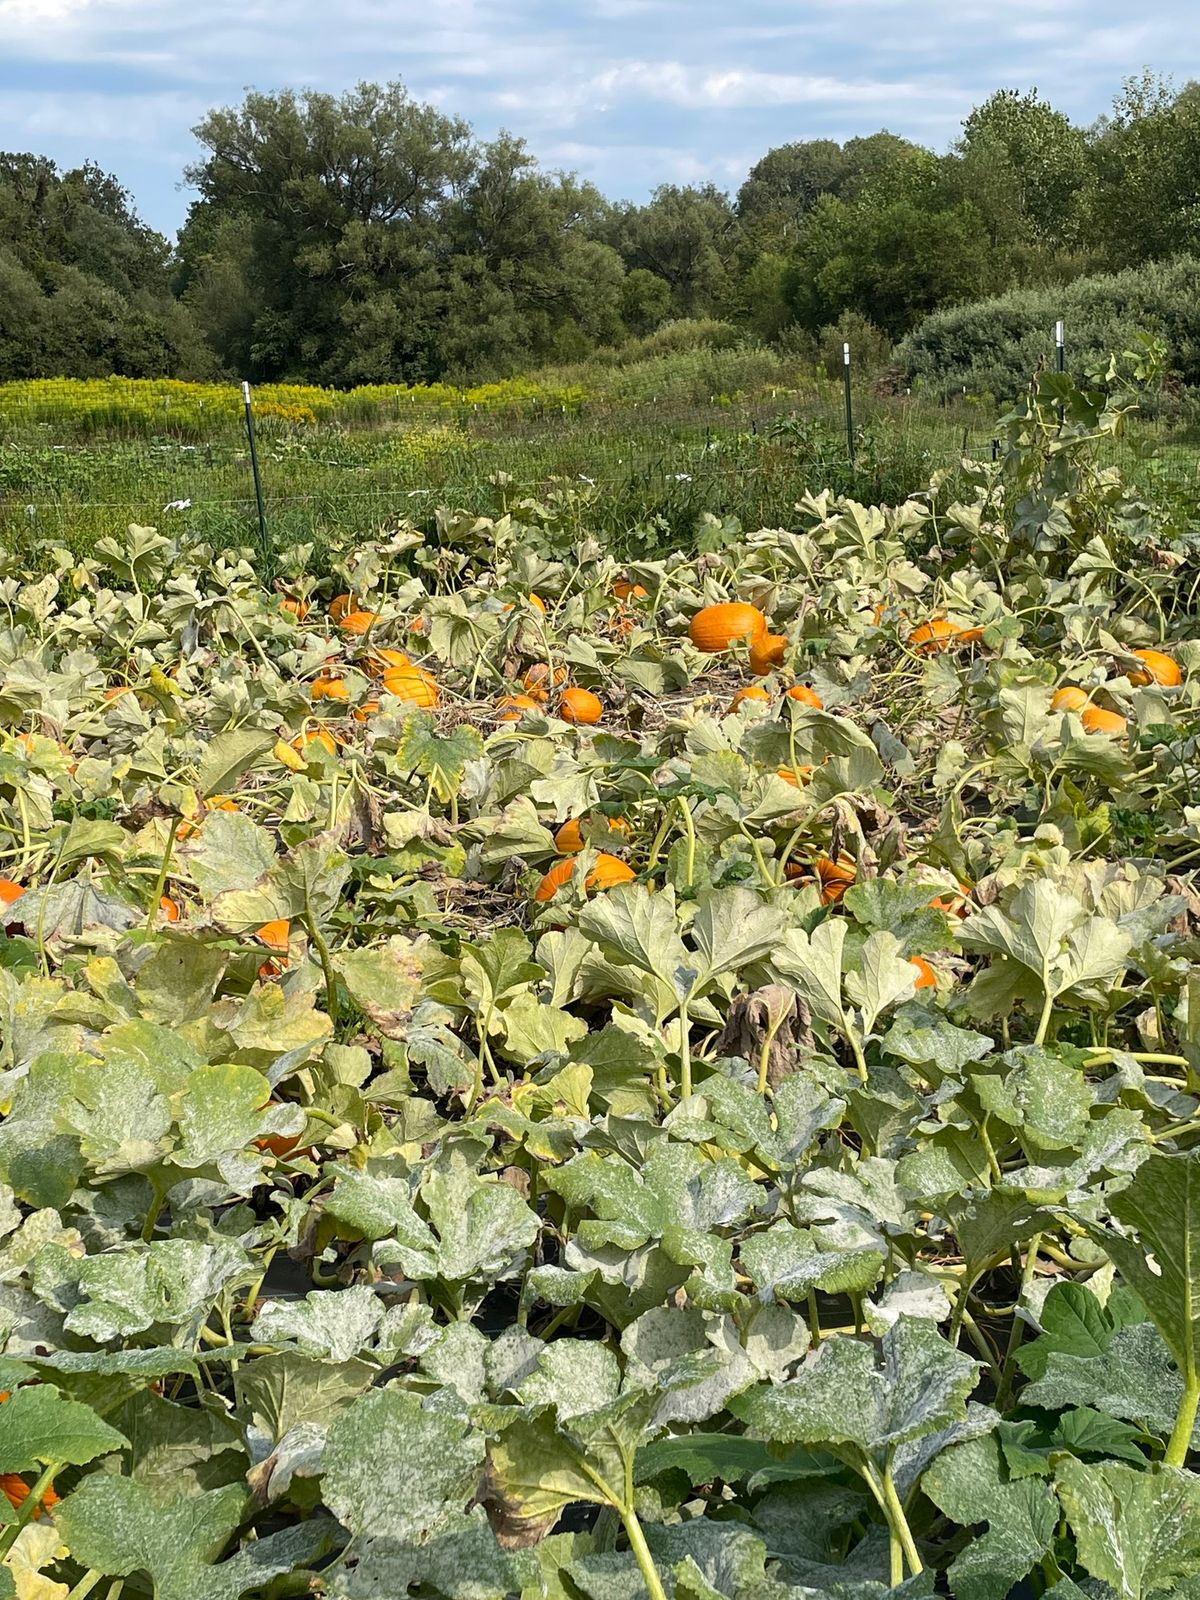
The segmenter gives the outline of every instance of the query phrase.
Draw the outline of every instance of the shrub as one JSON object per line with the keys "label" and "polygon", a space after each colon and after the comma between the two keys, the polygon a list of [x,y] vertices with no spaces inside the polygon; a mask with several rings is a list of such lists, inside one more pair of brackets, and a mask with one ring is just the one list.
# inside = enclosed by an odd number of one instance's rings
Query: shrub
{"label": "shrub", "polygon": [[1054,360],[1054,325],[1061,316],[1067,323],[1068,366],[1077,375],[1102,362],[1110,351],[1130,347],[1139,331],[1158,332],[1168,343],[1168,370],[1177,383],[1200,385],[1200,259],[1183,257],[1114,274],[1080,278],[1064,286],[1023,290],[933,313],[899,343],[893,358],[909,384],[941,400],[966,388],[972,394],[990,393],[1008,402],[1026,386],[1031,371]]}

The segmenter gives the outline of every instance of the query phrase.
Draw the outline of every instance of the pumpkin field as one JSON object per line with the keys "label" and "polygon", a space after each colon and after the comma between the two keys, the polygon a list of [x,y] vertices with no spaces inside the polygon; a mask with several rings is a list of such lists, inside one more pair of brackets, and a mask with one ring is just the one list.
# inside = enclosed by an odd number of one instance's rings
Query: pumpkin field
{"label": "pumpkin field", "polygon": [[587,527],[587,508],[523,498],[493,517],[445,510],[274,561],[139,526],[0,578],[0,1596],[26,1600],[397,1600],[870,1600],[1200,1597],[1200,551],[1106,460],[1137,402],[1116,361],[1102,391],[1047,373],[1001,426],[999,455],[875,507],[814,487],[773,526],[745,532],[714,506],[693,547],[630,564]]}

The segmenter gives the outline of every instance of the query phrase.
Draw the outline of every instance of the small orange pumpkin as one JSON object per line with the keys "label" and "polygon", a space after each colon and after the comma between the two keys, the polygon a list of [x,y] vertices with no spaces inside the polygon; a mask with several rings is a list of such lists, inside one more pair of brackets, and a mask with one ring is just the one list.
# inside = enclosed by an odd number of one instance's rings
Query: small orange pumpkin
{"label": "small orange pumpkin", "polygon": [[[571,855],[579,852],[584,848],[585,842],[582,831],[584,824],[590,820],[586,817],[570,819],[561,826],[554,835],[555,848],[561,855]],[[627,834],[629,830],[628,822],[621,818],[601,818],[611,834]]]}
{"label": "small orange pumpkin", "polygon": [[648,592],[642,585],[627,578],[621,578],[614,583],[613,594],[616,599],[623,602],[648,598]]}
{"label": "small orange pumpkin", "polygon": [[915,980],[915,986],[917,990],[928,989],[937,989],[937,977],[935,969],[923,956],[909,957],[910,964],[917,969],[917,976]]}
{"label": "small orange pumpkin", "polygon": [[818,709],[823,709],[824,703],[820,696],[808,685],[798,684],[789,688],[786,692],[787,697],[811,708]]}
{"label": "small orange pumpkin", "polygon": [[1081,711],[1089,702],[1090,697],[1086,691],[1075,685],[1064,685],[1053,694],[1050,704],[1051,712],[1066,712]]}
{"label": "small orange pumpkin", "polygon": [[348,593],[344,593],[337,596],[331,601],[328,610],[330,618],[336,623],[340,622],[345,616],[358,609],[357,604],[353,596]]}
{"label": "small orange pumpkin", "polygon": [[288,919],[282,918],[270,921],[260,927],[257,932],[257,937],[261,943],[271,950],[286,953],[288,949],[290,930],[290,923]]}
{"label": "small orange pumpkin", "polygon": [[535,901],[542,903],[548,902],[572,877],[575,867],[573,856],[565,856],[550,867],[542,878],[534,894]]}
{"label": "small orange pumpkin", "polygon": [[741,602],[726,602],[703,608],[692,618],[689,628],[689,637],[696,648],[706,653],[720,653],[741,640],[756,640],[767,632],[767,618],[757,606]]}
{"label": "small orange pumpkin", "polygon": [[826,856],[820,856],[815,865],[816,874],[821,885],[821,899],[823,904],[829,905],[839,903],[846,891],[857,880],[857,868],[853,861],[843,855],[837,862]]}
{"label": "small orange pumpkin", "polygon": [[770,693],[760,685],[748,685],[737,690],[729,705],[727,714],[734,714],[743,704],[754,703],[770,703]]}
{"label": "small orange pumpkin", "polygon": [[601,699],[589,690],[578,687],[570,687],[563,691],[560,700],[558,713],[561,719],[574,725],[594,725],[601,721],[604,708]]}
{"label": "small orange pumpkin", "polygon": [[507,723],[520,721],[527,712],[536,712],[541,709],[538,700],[528,694],[517,694],[501,697],[496,703],[495,712],[496,720]]}
{"label": "small orange pumpkin", "polygon": [[380,678],[387,670],[410,667],[414,664],[405,652],[390,648],[374,648],[362,663],[369,676]]}
{"label": "small orange pumpkin", "polygon": [[159,910],[167,922],[174,923],[179,922],[181,915],[180,905],[172,898],[164,894],[159,899]]}
{"label": "small orange pumpkin", "polygon": [[1082,711],[1081,720],[1085,731],[1090,734],[1103,734],[1115,736],[1122,736],[1127,731],[1127,720],[1117,712],[1099,706],[1089,705]]}
{"label": "small orange pumpkin", "polygon": [[306,729],[292,741],[292,748],[302,755],[306,753],[306,747],[314,743],[324,750],[331,756],[337,756],[337,742],[333,734],[326,727]]}
{"label": "small orange pumpkin", "polygon": [[597,856],[592,870],[586,880],[586,887],[590,890],[605,891],[621,884],[633,881],[636,877],[634,870],[625,862],[619,858],[601,851]]}
{"label": "small orange pumpkin", "polygon": [[280,602],[280,607],[282,611],[291,615],[299,622],[303,622],[307,617],[311,608],[309,602],[303,599],[285,595]]}
{"label": "small orange pumpkin", "polygon": [[381,704],[378,700],[370,699],[355,708],[352,714],[355,720],[361,723],[366,723],[374,715],[378,714],[381,708]]}
{"label": "small orange pumpkin", "polygon": [[957,641],[961,630],[944,617],[935,617],[915,628],[909,638],[909,644],[919,655],[932,655],[948,648]]}
{"label": "small orange pumpkin", "polygon": [[7,907],[12,905],[24,895],[26,889],[15,881],[0,877],[0,904]]}
{"label": "small orange pumpkin", "polygon": [[312,701],[328,700],[340,702],[348,701],[350,697],[348,688],[343,678],[330,675],[322,675],[313,682],[311,690]]}
{"label": "small orange pumpkin", "polygon": [[524,690],[535,699],[544,702],[549,698],[550,688],[559,689],[566,683],[568,674],[565,668],[556,666],[552,675],[550,667],[547,663],[536,663],[527,670],[522,681]]}
{"label": "small orange pumpkin", "polygon": [[788,641],[786,636],[764,632],[752,639],[749,654],[750,669],[758,676],[766,676],[775,667],[783,663]]}

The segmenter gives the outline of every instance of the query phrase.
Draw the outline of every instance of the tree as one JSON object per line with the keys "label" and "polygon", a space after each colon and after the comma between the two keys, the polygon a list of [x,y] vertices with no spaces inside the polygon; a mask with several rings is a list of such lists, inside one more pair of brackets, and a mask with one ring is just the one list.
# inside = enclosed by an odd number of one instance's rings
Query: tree
{"label": "tree", "polygon": [[616,241],[628,268],[650,271],[667,283],[670,289],[672,313],[679,318],[707,315],[715,309],[723,293],[736,242],[735,219],[728,197],[711,184],[698,187],[659,186],[646,206],[625,208],[615,219]]}
{"label": "tree", "polygon": [[[194,131],[210,154],[186,174],[201,192],[180,239],[184,287],[203,273],[211,281],[219,269],[220,245],[236,238],[242,275],[256,309],[249,328],[224,322],[206,329],[223,359],[252,377],[306,376],[332,382],[355,381],[368,369],[377,377],[428,377],[435,369],[436,330],[445,289],[441,262],[446,214],[476,162],[467,124],[412,100],[401,85],[362,85],[342,97],[313,93],[249,94],[241,107],[211,112]],[[236,235],[224,231],[230,217],[244,224]],[[364,338],[364,348],[350,349],[353,332]],[[386,295],[390,308],[374,303]]]}
{"label": "tree", "polygon": [[963,165],[962,193],[972,199],[982,214],[995,245],[1024,252],[1027,261],[1038,252],[1065,254],[1077,250],[1085,233],[1093,171],[1084,133],[1032,91],[1025,95],[1006,89],[995,94],[968,117],[958,149]]}
{"label": "tree", "polygon": [[1191,83],[1175,96],[1167,83],[1148,74],[1127,81],[1110,117],[1095,129],[1093,144],[1096,183],[1090,225],[1110,266],[1130,265],[1200,249],[1200,84]]}

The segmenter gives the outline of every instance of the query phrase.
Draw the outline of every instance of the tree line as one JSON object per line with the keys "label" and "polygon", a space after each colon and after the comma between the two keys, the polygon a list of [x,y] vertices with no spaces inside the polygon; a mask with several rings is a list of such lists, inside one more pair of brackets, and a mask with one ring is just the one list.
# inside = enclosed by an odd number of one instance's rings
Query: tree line
{"label": "tree line", "polygon": [[175,246],[143,224],[120,182],[91,164],[63,173],[42,156],[0,153],[0,378],[46,375],[236,376],[342,384],[499,377],[546,364],[574,362],[683,318],[721,318],[748,337],[805,353],[834,326],[885,347],[935,311],[1021,287],[1044,286],[1200,250],[1200,84],[1175,90],[1149,73],[1126,82],[1109,115],[1082,128],[1034,92],[999,91],[969,115],[953,148],[941,154],[885,131],[847,141],[801,140],[768,151],[733,196],[712,185],[660,185],[645,204],[610,201],[590,182],[541,168],[522,140],[508,133],[481,142],[466,121],[414,100],[401,84],[363,85],[339,97],[316,92],[249,93],[240,106],[211,111],[195,130],[203,155],[184,175],[196,194]]}

